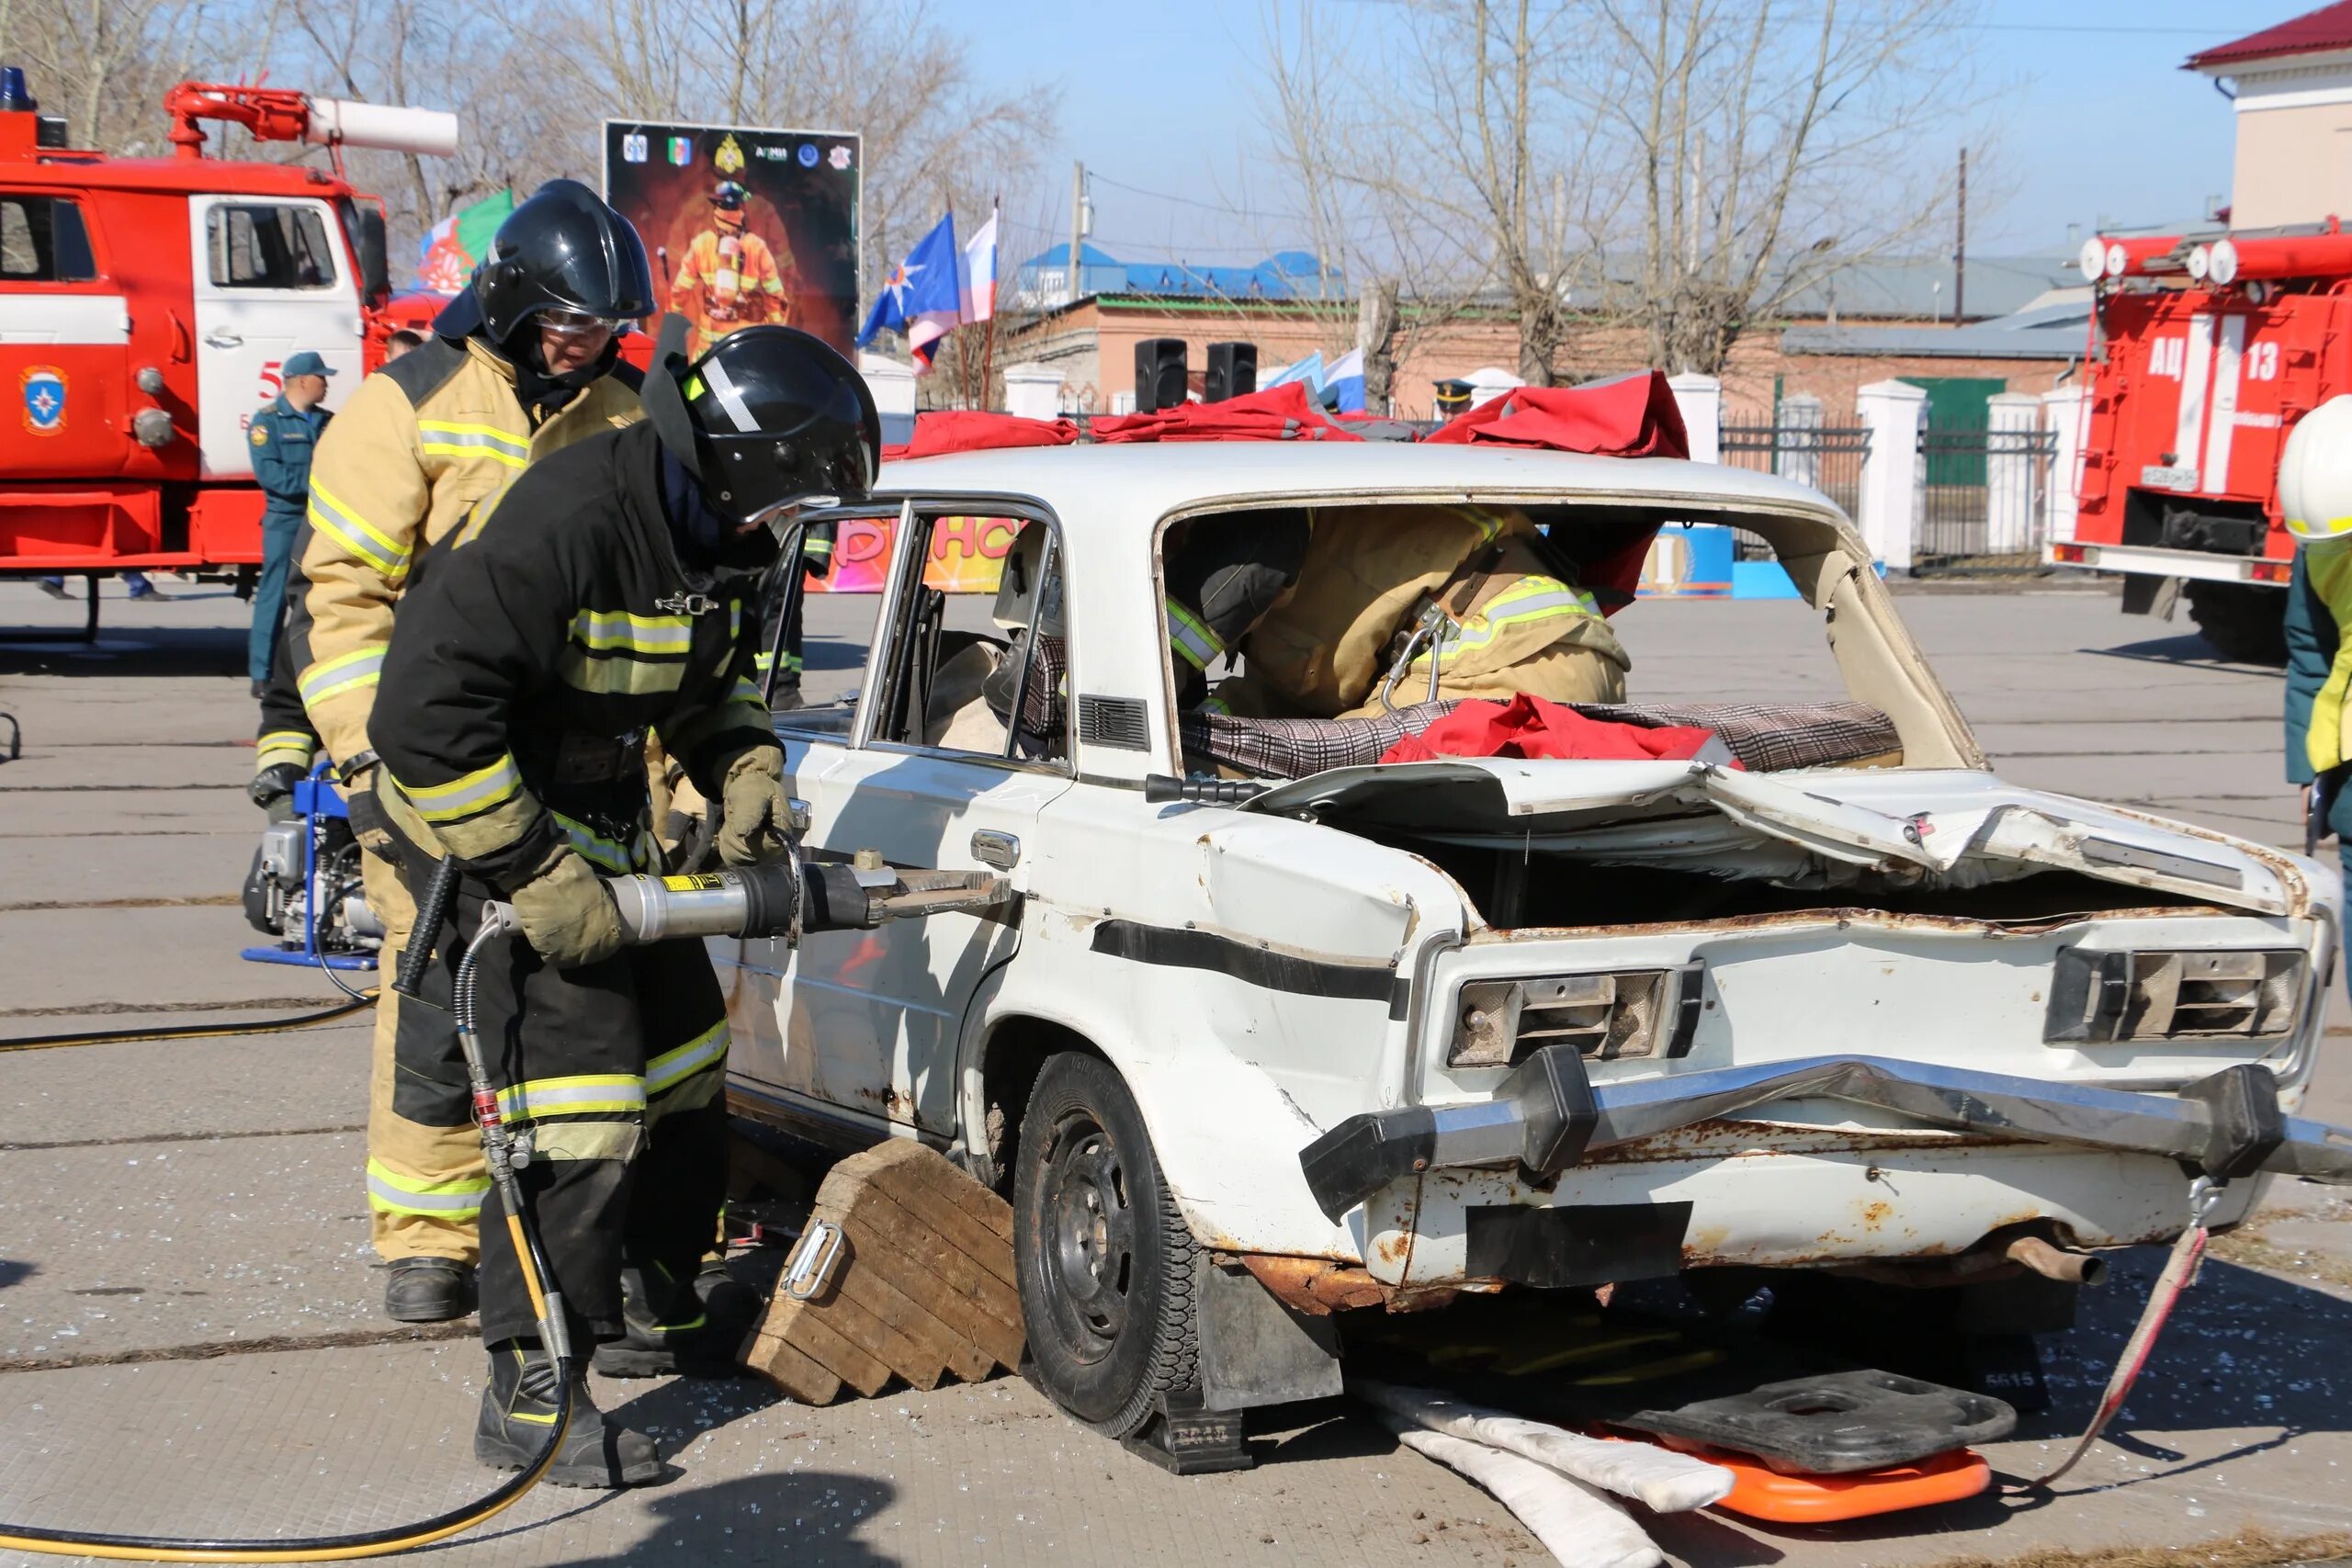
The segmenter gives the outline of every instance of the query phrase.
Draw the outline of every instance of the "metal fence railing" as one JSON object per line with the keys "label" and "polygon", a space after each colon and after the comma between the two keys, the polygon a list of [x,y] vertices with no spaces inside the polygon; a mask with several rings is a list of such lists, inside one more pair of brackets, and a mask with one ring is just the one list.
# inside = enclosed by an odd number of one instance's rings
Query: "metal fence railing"
{"label": "metal fence railing", "polygon": [[2030,570],[2037,567],[2049,526],[2057,433],[2044,429],[1991,428],[1982,424],[1922,428],[1918,445],[1914,570],[1923,575]]}
{"label": "metal fence railing", "polygon": [[[1861,426],[1829,426],[1820,423],[1818,405],[1792,400],[1781,409],[1780,419],[1747,423],[1728,420],[1720,426],[1720,459],[1726,465],[1770,473],[1823,492],[1851,516],[1857,515],[1863,465],[1869,451],[1871,431]],[[1750,546],[1760,547],[1760,541],[1742,539],[1742,558],[1747,558]]]}

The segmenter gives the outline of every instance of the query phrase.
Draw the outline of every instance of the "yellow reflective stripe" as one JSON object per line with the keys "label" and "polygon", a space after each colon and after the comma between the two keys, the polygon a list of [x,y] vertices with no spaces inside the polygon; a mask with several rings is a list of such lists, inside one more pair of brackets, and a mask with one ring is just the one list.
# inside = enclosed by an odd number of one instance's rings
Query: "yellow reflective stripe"
{"label": "yellow reflective stripe", "polygon": [[529,443],[492,426],[419,419],[420,447],[424,454],[459,457],[488,457],[517,469],[526,467],[530,458]]}
{"label": "yellow reflective stripe", "polygon": [[1508,520],[1501,514],[1481,507],[1464,506],[1458,509],[1461,514],[1474,522],[1480,529],[1480,545],[1491,544],[1499,536],[1506,525]]}
{"label": "yellow reflective stripe", "polygon": [[384,645],[371,645],[314,663],[305,670],[298,683],[300,697],[306,706],[314,705],[329,696],[378,683],[386,653]]}
{"label": "yellow reflective stripe", "polygon": [[686,660],[649,660],[630,655],[594,655],[576,647],[566,647],[559,661],[558,675],[568,685],[589,694],[640,695],[679,691],[690,666]]}
{"label": "yellow reflective stripe", "polygon": [[[1464,621],[1452,626],[1439,649],[1441,660],[1463,650],[1484,646],[1506,627],[1548,618],[1598,618],[1600,614],[1597,601],[1590,593],[1551,578],[1530,575],[1498,595]],[[1414,660],[1415,665],[1425,662],[1426,653]]]}
{"label": "yellow reflective stripe", "polygon": [[724,1020],[678,1047],[653,1057],[647,1065],[645,1085],[649,1097],[659,1095],[695,1073],[724,1060],[730,1040],[728,1023]]}
{"label": "yellow reflective stripe", "polygon": [[599,834],[587,825],[550,809],[548,814],[574,851],[601,869],[624,874],[650,867],[651,859],[645,857],[645,839],[641,832],[635,849]]}
{"label": "yellow reflective stripe", "polygon": [[366,1179],[371,1208],[379,1211],[456,1220],[476,1218],[492,1184],[487,1175],[434,1181],[403,1177],[372,1157],[366,1165]]}
{"label": "yellow reflective stripe", "polygon": [[635,1159],[642,1145],[645,1128],[634,1122],[586,1121],[535,1123],[532,1135],[533,1160],[560,1161],[611,1160],[625,1162]]}
{"label": "yellow reflective stripe", "polygon": [[281,761],[307,763],[317,745],[315,738],[306,732],[281,732],[264,733],[255,743],[257,770],[275,765]]}
{"label": "yellow reflective stripe", "polygon": [[400,781],[402,793],[429,823],[451,821],[492,808],[521,791],[520,776],[511,755],[502,755],[496,761],[441,785],[421,786]]}
{"label": "yellow reflective stripe", "polygon": [[819,537],[807,537],[804,542],[803,549],[805,554],[812,558],[830,558],[835,547],[833,540]]}
{"label": "yellow reflective stripe", "polygon": [[599,651],[621,650],[646,655],[684,654],[691,650],[694,626],[692,618],[684,615],[641,616],[626,612],[595,612],[582,609],[574,616],[571,630],[572,640],[590,649]]}
{"label": "yellow reflective stripe", "polygon": [[1185,606],[1171,597],[1164,602],[1170,627],[1170,637],[1171,647],[1196,670],[1203,670],[1225,650],[1221,639]]}
{"label": "yellow reflective stripe", "polygon": [[389,578],[397,579],[406,574],[410,547],[378,529],[328,491],[314,476],[311,479],[308,515],[314,527],[324,532]]}
{"label": "yellow reflective stripe", "polygon": [[1202,702],[1199,705],[1200,712],[1229,717],[1232,716],[1232,710],[1228,703],[1223,698],[1212,695]]}
{"label": "yellow reflective stripe", "polygon": [[549,1115],[637,1113],[645,1111],[646,1096],[643,1079],[634,1074],[577,1076],[530,1080],[498,1091],[501,1114],[514,1120],[528,1120]]}

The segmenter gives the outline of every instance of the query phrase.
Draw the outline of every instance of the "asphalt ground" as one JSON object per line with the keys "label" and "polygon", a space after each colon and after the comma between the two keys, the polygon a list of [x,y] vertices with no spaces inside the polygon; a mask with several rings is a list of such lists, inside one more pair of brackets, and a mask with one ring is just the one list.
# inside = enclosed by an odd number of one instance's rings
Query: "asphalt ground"
{"label": "asphalt ground", "polygon": [[[470,1339],[413,1336],[383,1321],[359,1182],[367,1027],[354,1021],[300,1032],[0,1055],[0,1522],[148,1532],[286,1534],[364,1528],[440,1510],[482,1487],[467,1446],[483,1366]],[[810,1410],[744,1383],[596,1383],[598,1401],[662,1438],[675,1472],[664,1484],[613,1496],[541,1489],[481,1532],[435,1550],[448,1563],[1158,1563],[1537,1564],[1544,1556],[1498,1503],[1335,1404],[1254,1421],[1255,1471],[1185,1481],[1165,1476],[1062,1417],[1022,1381],[1009,1378]],[[127,604],[110,582],[101,640],[0,643],[0,709],[23,726],[22,757],[0,762],[0,1039],[78,1028],[227,1020],[326,1005],[337,993],[316,972],[238,962],[252,937],[234,902],[260,821],[243,795],[254,716],[243,681],[242,604],[165,579],[169,602]],[[1815,1529],[1769,1529],[1710,1514],[1647,1521],[1676,1562],[1709,1567],[2013,1561],[2064,1549],[2183,1548],[2260,1529],[2279,1540],[2352,1532],[2352,1229],[2321,1190],[2296,1185],[2219,1248],[2115,1430],[2056,1496],[1996,1496],[1892,1519]],[[2005,773],[2021,783],[2132,804],[2281,844],[2301,837],[2278,763],[2278,673],[2215,660],[2188,627],[2122,617],[2109,593],[1905,593],[1903,610]],[[1781,697],[1837,690],[1816,621],[1793,604],[1642,604],[1620,616],[1640,697]],[[2043,1469],[2079,1427],[2136,1313],[2155,1258],[2134,1254],[2044,1352],[2056,1407],[1989,1456],[2015,1474]],[[871,623],[871,600],[818,601],[810,614],[810,696],[842,689]],[[2,582],[0,628],[77,627],[80,611]],[[2310,1112],[2352,1122],[2352,1080],[2335,1039]],[[2228,1561],[2288,1561],[2284,1547]]]}

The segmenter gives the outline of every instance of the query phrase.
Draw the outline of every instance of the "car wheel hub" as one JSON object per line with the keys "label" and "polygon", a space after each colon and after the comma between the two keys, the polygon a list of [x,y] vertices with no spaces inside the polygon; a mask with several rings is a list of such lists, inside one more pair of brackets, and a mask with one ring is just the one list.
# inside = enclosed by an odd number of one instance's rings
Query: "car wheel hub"
{"label": "car wheel hub", "polygon": [[1134,1230],[1119,1155],[1101,1128],[1084,1121],[1067,1127],[1046,1171],[1046,1206],[1052,1241],[1047,1256],[1057,1314],[1074,1349],[1088,1343],[1105,1350],[1125,1326],[1127,1290],[1131,1276]]}

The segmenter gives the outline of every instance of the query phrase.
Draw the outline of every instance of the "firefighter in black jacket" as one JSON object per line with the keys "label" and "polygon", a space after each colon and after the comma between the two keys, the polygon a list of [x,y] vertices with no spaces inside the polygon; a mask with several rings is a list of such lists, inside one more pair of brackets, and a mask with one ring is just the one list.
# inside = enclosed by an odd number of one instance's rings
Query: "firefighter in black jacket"
{"label": "firefighter in black jacket", "polygon": [[[717,848],[734,865],[792,852],[781,749],[752,681],[756,585],[792,516],[813,499],[862,495],[879,460],[879,426],[870,393],[848,361],[808,333],[772,324],[737,331],[688,366],[673,320],[646,379],[646,422],[580,443],[540,461],[458,529],[403,598],[369,726],[413,893],[448,854],[464,873],[452,929],[441,934],[427,995],[443,1001],[484,898],[509,900],[528,941],[493,949],[477,976],[477,1010],[503,1108],[530,1152],[523,1175],[574,1331],[606,1372],[717,1370],[738,1337],[706,1323],[690,1284],[716,1224],[726,1176],[723,1084],[728,1036],[722,991],[698,939],[623,950],[616,913],[598,874],[654,869],[643,746],[650,728],[724,816]],[[493,1191],[482,1213],[481,1326],[492,1361],[475,1444],[484,1463],[517,1468],[533,1453],[558,1394]],[[451,1126],[467,1120],[465,1074],[423,1001],[401,1000],[400,1113]],[[660,1472],[651,1440],[607,1422],[578,1421],[549,1479],[577,1485],[630,1485]]]}

